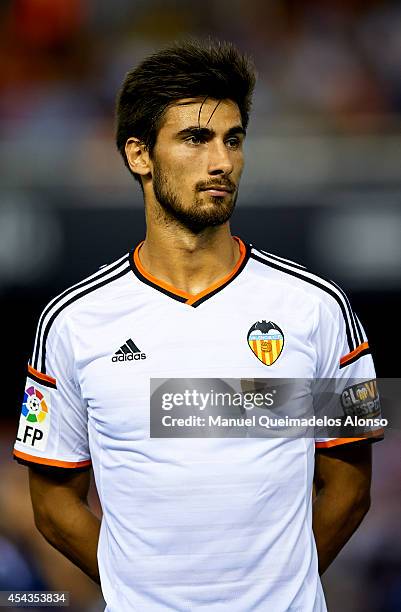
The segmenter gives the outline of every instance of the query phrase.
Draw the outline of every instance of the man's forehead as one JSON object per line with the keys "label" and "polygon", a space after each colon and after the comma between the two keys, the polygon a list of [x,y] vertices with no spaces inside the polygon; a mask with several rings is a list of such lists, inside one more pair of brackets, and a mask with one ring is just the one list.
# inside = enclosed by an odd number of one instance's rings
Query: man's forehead
{"label": "man's forehead", "polygon": [[163,127],[172,129],[176,128],[181,129],[185,124],[205,126],[209,121],[211,117],[214,124],[221,124],[224,128],[242,124],[241,116],[238,105],[234,101],[227,99],[219,100],[212,98],[185,98],[176,101],[169,106],[164,116]]}

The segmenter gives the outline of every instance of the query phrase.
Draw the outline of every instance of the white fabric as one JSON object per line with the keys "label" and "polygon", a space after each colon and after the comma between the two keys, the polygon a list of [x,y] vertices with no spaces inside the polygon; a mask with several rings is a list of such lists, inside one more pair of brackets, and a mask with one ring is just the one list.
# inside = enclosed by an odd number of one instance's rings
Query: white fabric
{"label": "white fabric", "polygon": [[[50,431],[45,451],[39,451],[16,442],[15,448],[36,458],[81,463],[91,458],[103,512],[98,554],[101,582],[108,612],[206,611],[211,612],[325,612],[326,606],[317,567],[317,555],[312,530],[312,489],[314,466],[314,439],[219,438],[205,439],[149,439],[149,377],[180,378],[304,378],[349,376],[369,379],[375,376],[371,356],[365,355],[340,371],[339,359],[349,352],[342,315],[335,299],[319,287],[250,258],[243,271],[224,288],[194,309],[139,280],[132,271],[72,302],[60,312],[51,327],[47,342],[46,373],[57,380],[57,389],[45,389],[51,396]],[[285,343],[281,356],[269,367],[260,362],[248,347],[247,334],[252,324],[262,320],[275,322],[284,333]],[[112,357],[129,337],[147,358],[113,363]]]}

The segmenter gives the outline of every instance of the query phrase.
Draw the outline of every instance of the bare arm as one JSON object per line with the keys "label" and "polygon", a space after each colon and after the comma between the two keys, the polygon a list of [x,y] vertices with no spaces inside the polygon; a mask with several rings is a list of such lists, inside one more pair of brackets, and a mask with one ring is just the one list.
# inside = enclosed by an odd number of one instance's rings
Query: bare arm
{"label": "bare arm", "polygon": [[317,547],[319,563],[319,574],[323,573],[331,563],[358,527],[370,506],[371,462],[371,444],[359,445],[355,443],[351,443],[316,452],[315,463],[315,487],[316,495],[313,505],[313,529]]}
{"label": "bare arm", "polygon": [[89,508],[87,498],[90,481],[90,470],[78,472],[57,468],[46,469],[29,467],[29,474],[30,491],[36,526],[48,542],[76,565],[99,585],[100,583],[97,559],[97,549],[100,526],[100,521]]}

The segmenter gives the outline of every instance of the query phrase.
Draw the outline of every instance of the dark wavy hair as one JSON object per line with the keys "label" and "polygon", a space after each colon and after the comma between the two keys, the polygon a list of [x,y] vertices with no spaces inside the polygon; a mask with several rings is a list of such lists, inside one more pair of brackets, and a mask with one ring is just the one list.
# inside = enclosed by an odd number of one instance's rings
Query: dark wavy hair
{"label": "dark wavy hair", "polygon": [[[252,96],[256,78],[252,61],[231,43],[211,40],[205,42],[190,40],[172,45],[145,58],[138,66],[127,73],[117,98],[116,111],[116,143],[126,165],[131,172],[125,152],[125,144],[130,137],[137,137],[152,154],[165,111],[175,101],[186,98],[212,98],[217,100],[230,99],[238,105],[245,130],[248,125]],[[136,179],[140,178],[133,173]]]}

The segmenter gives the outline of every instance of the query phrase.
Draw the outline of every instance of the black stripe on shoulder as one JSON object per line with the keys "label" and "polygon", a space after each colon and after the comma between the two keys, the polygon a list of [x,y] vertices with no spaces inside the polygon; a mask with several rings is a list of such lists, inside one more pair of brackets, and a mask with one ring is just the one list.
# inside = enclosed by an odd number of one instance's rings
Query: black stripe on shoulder
{"label": "black stripe on shoulder", "polygon": [[42,373],[46,373],[46,344],[49,332],[53,323],[56,318],[65,308],[79,299],[120,278],[131,271],[128,265],[111,277],[99,282],[75,295],[65,302],[62,303],[53,313],[49,319],[43,333],[41,367],[39,368]]}
{"label": "black stripe on shoulder", "polygon": [[[329,284],[339,292],[343,298],[346,303],[348,313],[352,328],[354,340],[354,346],[356,347],[364,342],[364,336],[359,322],[357,317],[353,311],[349,300],[347,295],[340,286],[330,279],[315,274],[310,270],[305,267],[302,267],[303,271],[313,275],[319,279],[323,280],[325,283]],[[287,265],[291,267],[295,267],[299,268],[301,267],[297,264],[290,262],[281,261],[282,265]],[[266,253],[267,256],[278,259],[270,254]]]}
{"label": "black stripe on shoulder", "polygon": [[352,329],[354,340],[354,347],[358,346],[364,342],[364,336],[358,320],[352,309],[350,302],[347,295],[340,286],[339,286],[332,280],[316,274],[312,271],[305,267],[290,261],[285,261],[265,251],[258,249],[258,251],[266,256],[266,257],[271,258],[284,266],[295,267],[307,273],[312,274],[319,279],[330,285],[339,292],[345,301]]}
{"label": "black stripe on shoulder", "polygon": [[339,292],[345,300],[349,317],[351,323],[353,334],[355,347],[364,342],[364,336],[359,322],[355,314],[352,309],[350,302],[347,295],[340,286],[330,279],[317,275],[307,268],[294,262],[286,261],[258,248],[259,252],[285,266],[294,267],[313,275],[329,284]]}
{"label": "black stripe on shoulder", "polygon": [[288,274],[313,285],[323,290],[334,298],[337,302],[341,310],[345,322],[347,339],[350,351],[354,350],[355,346],[346,314],[345,308],[343,302],[336,292],[328,287],[317,281],[317,280],[306,277],[300,271],[283,267],[283,265],[269,261],[259,256],[255,253],[251,253],[251,257],[261,263],[267,266]]}
{"label": "black stripe on shoulder", "polygon": [[347,303],[348,308],[352,323],[353,323],[353,327],[355,334],[356,342],[356,346],[358,346],[364,342],[364,336],[357,316],[353,311],[349,300],[347,295],[339,285],[333,281],[328,279],[324,279],[328,282],[334,286],[343,296]]}
{"label": "black stripe on shoulder", "polygon": [[307,271],[307,268],[304,266],[295,262],[288,260],[272,254],[264,250],[253,247],[255,251],[256,251],[276,261],[285,265],[289,265],[294,267],[298,269]]}
{"label": "black stripe on shoulder", "polygon": [[357,315],[355,313],[355,320],[356,326],[358,330],[359,336],[359,342],[362,343],[364,342],[364,335]]}
{"label": "black stripe on shoulder", "polygon": [[100,272],[96,273],[74,285],[68,288],[52,300],[49,303],[43,311],[40,318],[36,335],[35,347],[31,365],[36,369],[38,369],[39,355],[43,325],[47,315],[57,304],[60,301],[70,293],[76,290],[84,287],[103,278],[121,267],[126,259],[126,255],[115,263],[106,268],[102,268]]}

